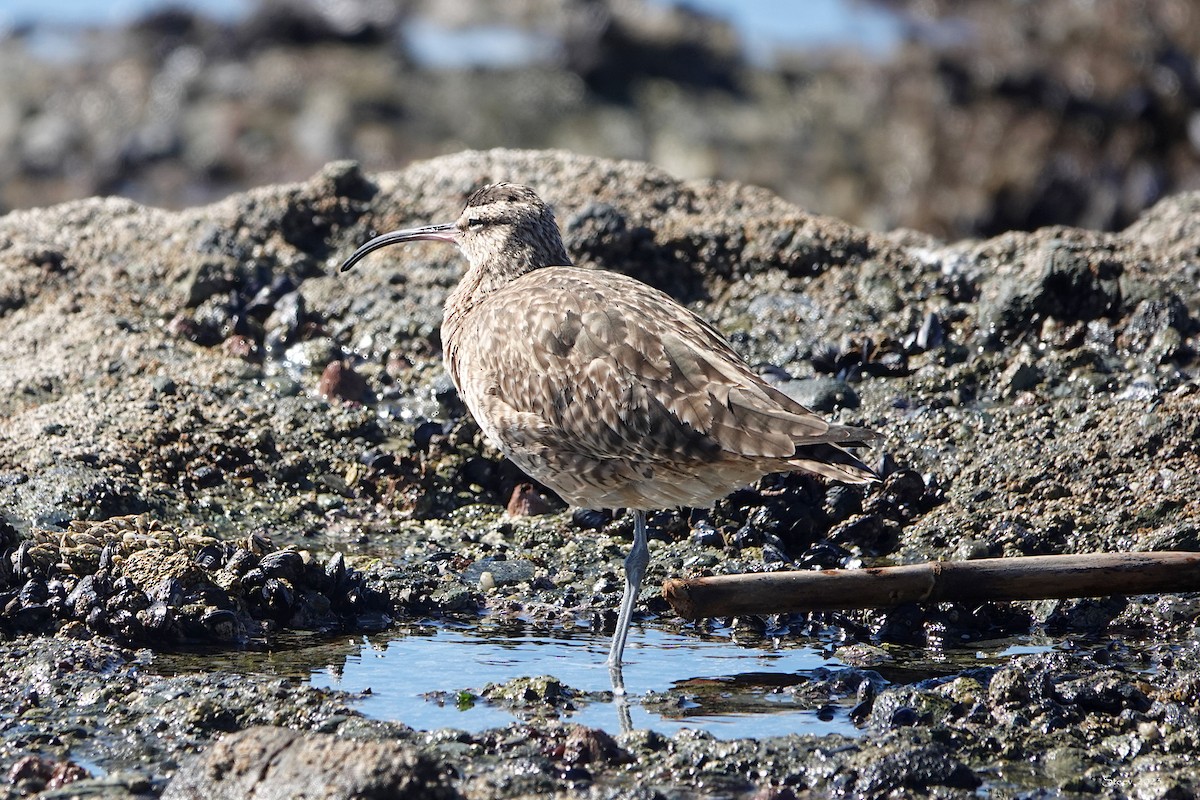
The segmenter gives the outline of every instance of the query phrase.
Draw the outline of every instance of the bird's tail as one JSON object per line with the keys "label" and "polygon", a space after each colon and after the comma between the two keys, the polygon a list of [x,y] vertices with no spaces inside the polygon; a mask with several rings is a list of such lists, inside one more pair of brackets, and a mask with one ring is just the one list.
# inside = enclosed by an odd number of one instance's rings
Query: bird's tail
{"label": "bird's tail", "polygon": [[[880,477],[874,470],[858,458],[840,446],[829,444],[817,444],[798,447],[795,455],[786,462],[795,469],[811,473],[830,479],[846,483],[859,484],[879,481]],[[851,446],[862,445],[866,442],[847,442]],[[864,439],[877,438],[877,434],[860,437]],[[874,434],[864,429],[864,434]]]}

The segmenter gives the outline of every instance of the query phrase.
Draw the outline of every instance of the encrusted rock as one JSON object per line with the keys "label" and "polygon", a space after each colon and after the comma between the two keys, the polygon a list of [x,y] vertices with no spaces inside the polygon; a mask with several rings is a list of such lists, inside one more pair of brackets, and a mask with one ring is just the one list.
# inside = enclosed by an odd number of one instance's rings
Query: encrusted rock
{"label": "encrusted rock", "polygon": [[450,785],[444,767],[402,743],[383,741],[343,740],[330,735],[267,727],[255,727],[226,736],[183,765],[162,794],[163,800],[243,800],[248,797],[292,798],[296,800],[367,797],[387,797],[399,800],[448,800],[460,794]]}

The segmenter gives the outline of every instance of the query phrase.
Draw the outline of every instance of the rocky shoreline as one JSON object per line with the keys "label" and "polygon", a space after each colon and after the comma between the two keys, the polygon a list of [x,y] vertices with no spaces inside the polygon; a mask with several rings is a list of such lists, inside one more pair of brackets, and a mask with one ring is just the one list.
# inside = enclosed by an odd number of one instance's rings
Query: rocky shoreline
{"label": "rocky shoreline", "polygon": [[[1195,595],[857,611],[832,620],[786,617],[732,622],[787,639],[827,624],[844,630],[837,657],[853,666],[794,690],[855,705],[864,736],[718,741],[705,735],[605,734],[561,721],[466,734],[364,720],[350,696],[275,676],[154,673],[156,650],[182,646],[256,647],[280,634],[379,631],[398,619],[469,619],[482,612],[610,626],[631,522],[625,516],[572,511],[522,477],[483,441],[440,369],[440,305],[462,268],[452,252],[420,248],[342,276],[335,265],[372,231],[453,218],[466,193],[484,181],[530,182],[554,207],[577,264],[624,270],[690,303],[782,388],[836,418],[887,433],[876,458],[887,479],[872,489],[830,487],[800,476],[770,477],[703,512],[658,514],[643,609],[668,621],[656,587],[671,575],[1049,553],[1200,548],[1197,347],[1200,319],[1200,195],[1171,196],[1118,234],[1059,228],[951,243],[906,230],[882,235],[806,213],[760,188],[678,180],[646,164],[593,159],[558,151],[461,152],[375,176],[338,161],[305,183],[263,187],[205,207],[169,212],[114,199],[90,199],[0,217],[0,513],[0,655],[5,661],[0,753],[8,796],[245,796],[237,769],[267,750],[348,765],[328,783],[347,797],[380,758],[409,766],[379,779],[400,796],[633,796],[936,793],[940,796],[1025,796],[1036,787],[1106,796],[1183,797],[1200,787],[1190,752],[1200,730],[1196,629],[1200,608]],[[1062,644],[1053,651],[907,681],[899,667],[989,639],[1047,631]],[[345,756],[344,742],[371,741],[360,762]]]}

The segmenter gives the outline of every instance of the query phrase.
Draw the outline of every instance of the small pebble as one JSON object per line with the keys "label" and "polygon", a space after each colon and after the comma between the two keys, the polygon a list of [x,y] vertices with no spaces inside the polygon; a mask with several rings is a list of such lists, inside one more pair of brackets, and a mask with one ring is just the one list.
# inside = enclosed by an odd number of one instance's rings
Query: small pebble
{"label": "small pebble", "polygon": [[553,510],[553,506],[541,492],[530,483],[525,482],[517,485],[514,489],[506,508],[508,514],[514,516],[535,516],[545,514]]}
{"label": "small pebble", "polygon": [[335,361],[328,364],[322,373],[318,386],[318,392],[328,399],[339,399],[349,401],[362,401],[367,392],[367,385],[365,379],[353,370],[347,361]]}
{"label": "small pebble", "polygon": [[492,572],[485,570],[480,574],[478,582],[479,589],[482,591],[490,591],[496,587],[496,582]]}

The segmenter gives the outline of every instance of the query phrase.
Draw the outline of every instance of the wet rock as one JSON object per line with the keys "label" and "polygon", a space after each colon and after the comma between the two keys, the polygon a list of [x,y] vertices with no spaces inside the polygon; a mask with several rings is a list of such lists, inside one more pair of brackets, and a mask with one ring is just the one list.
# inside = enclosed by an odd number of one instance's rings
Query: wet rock
{"label": "wet rock", "polygon": [[1147,549],[1153,551],[1169,551],[1173,550],[1188,551],[1200,551],[1200,524],[1193,522],[1183,522],[1170,524],[1157,529],[1150,534],[1147,541]]}
{"label": "wet rock", "polygon": [[197,321],[192,315],[184,313],[178,313],[168,322],[167,329],[172,335],[191,342],[198,345],[207,347],[216,345],[220,340],[220,333],[207,325]]}
{"label": "wet rock", "polygon": [[1042,601],[1034,604],[1033,620],[1049,631],[1086,630],[1096,631],[1105,629],[1126,607],[1126,599],[1118,597],[1108,598],[1049,601]]}
{"label": "wet rock", "polygon": [[555,678],[549,675],[530,678],[517,678],[502,684],[488,683],[480,692],[481,697],[487,700],[527,714],[557,716],[560,709],[573,709],[575,699],[579,693],[574,689],[565,685]]}
{"label": "wet rock", "polygon": [[964,789],[974,789],[982,784],[983,780],[968,767],[957,760],[949,749],[941,745],[934,744],[927,747],[893,755],[885,755],[867,766],[857,782],[858,789],[868,794],[885,794],[892,791],[907,789],[926,790],[936,786]]}
{"label": "wet rock", "polygon": [[607,510],[585,509],[576,509],[572,511],[571,517],[573,525],[586,530],[597,530],[603,527],[613,520],[613,516],[612,512]]}
{"label": "wet rock", "polygon": [[592,202],[564,220],[563,229],[564,242],[572,253],[578,253],[581,259],[595,262],[610,268],[617,267],[638,249],[648,246],[652,241],[652,233],[644,227],[631,227],[623,211],[610,203]]}
{"label": "wet rock", "polygon": [[137,621],[148,635],[159,636],[167,634],[171,629],[174,622],[172,610],[165,603],[157,602],[152,604],[145,609],[138,611],[136,615]]}
{"label": "wet rock", "polygon": [[1001,375],[999,379],[999,388],[1002,395],[1011,399],[1022,392],[1033,390],[1044,378],[1043,372],[1037,365],[1025,360],[1019,360],[1013,362]]}
{"label": "wet rock", "polygon": [[[303,378],[311,374],[322,373],[336,363],[342,363],[342,353],[335,343],[328,337],[318,337],[297,342],[284,351],[282,362],[294,377]],[[346,362],[342,367],[351,368],[350,363]]]}
{"label": "wet rock", "polygon": [[305,569],[304,559],[299,553],[291,550],[277,550],[266,554],[259,560],[258,568],[262,570],[265,575],[274,578],[282,578],[294,581],[300,579]]}
{"label": "wet rock", "polygon": [[904,524],[926,511],[939,505],[942,500],[935,486],[926,482],[925,478],[912,470],[897,467],[891,470],[883,470],[884,479],[879,491],[871,495],[863,505],[864,514],[877,514],[892,522]]}
{"label": "wet rock", "polygon": [[[265,297],[260,293],[247,309],[247,313],[254,313],[256,304],[260,307],[268,307],[272,310],[264,323],[264,349],[268,356],[279,357],[297,340],[300,327],[305,319],[305,307],[303,295],[298,291],[289,291],[271,303],[269,294]],[[273,293],[272,289],[264,287],[265,292]],[[287,285],[292,285],[289,279]]]}
{"label": "wet rock", "polygon": [[215,544],[203,546],[194,558],[195,565],[208,572],[213,572],[217,570],[222,566],[225,555],[225,548]]}
{"label": "wet rock", "polygon": [[[319,569],[306,567],[304,556],[292,550],[274,550],[266,540],[254,544],[262,556],[230,544],[217,545],[211,538],[190,534],[181,536],[148,517],[118,517],[99,523],[72,522],[67,533],[35,532],[35,541],[24,541],[12,555],[17,563],[21,552],[27,553],[26,582],[12,594],[12,621],[26,630],[45,630],[57,620],[81,620],[93,631],[115,636],[129,643],[197,641],[245,642],[249,636],[261,634],[261,621],[271,620],[309,629],[328,629],[346,623],[376,628],[379,623],[367,619],[386,618],[390,605],[385,595],[365,585],[364,576],[338,560],[332,576]],[[73,556],[82,549],[89,558]]]}
{"label": "wet rock", "polygon": [[[403,798],[452,798],[460,796],[450,785],[442,766],[400,743],[379,741],[346,741],[328,735],[257,726],[225,737],[185,763],[162,794],[163,800],[235,800],[251,796],[305,798],[346,798],[371,796]],[[314,783],[313,774],[320,774],[320,780]]]}
{"label": "wet rock", "polygon": [[935,312],[929,312],[923,320],[914,340],[914,347],[920,351],[926,351],[940,347],[946,340],[945,328],[941,319]]}
{"label": "wet rock", "polygon": [[19,532],[7,519],[0,515],[0,553],[8,553],[12,551],[20,544],[21,538]]}
{"label": "wet rock", "polygon": [[852,546],[870,555],[882,555],[893,551],[898,543],[898,526],[874,514],[861,514],[853,516],[830,530],[828,541],[837,546]]}
{"label": "wet rock", "polygon": [[725,543],[725,539],[722,533],[710,522],[706,520],[699,520],[693,525],[691,535],[696,544],[704,547],[717,548],[723,547]]}
{"label": "wet rock", "polygon": [[347,570],[344,555],[339,552],[332,555],[324,568],[324,572],[329,585],[333,587],[339,587],[347,577]]}
{"label": "wet rock", "polygon": [[869,338],[855,338],[844,341],[839,345],[825,345],[814,349],[810,358],[813,368],[818,372],[830,374],[842,380],[857,379],[866,376],[903,376],[909,373],[908,358],[901,343],[889,339],[878,343]]}
{"label": "wet rock", "polygon": [[500,560],[492,558],[484,558],[474,563],[462,573],[462,580],[469,585],[474,585],[479,583],[484,573],[488,573],[493,586],[510,585],[525,582],[532,580],[536,572],[534,564],[526,559]]}
{"label": "wet rock", "polygon": [[120,514],[135,513],[142,510],[143,502],[133,487],[92,467],[74,465],[53,466],[38,474],[30,475],[29,480],[13,485],[0,485],[0,506],[6,507],[9,519],[19,530],[27,530],[31,527],[44,528],[64,528],[72,519],[101,519]]}
{"label": "wet rock", "polygon": [[[223,261],[211,260],[200,260],[190,267],[181,277],[179,281],[182,290],[185,307],[195,308],[216,295],[228,291],[234,284],[235,279],[231,265]],[[173,321],[173,325],[181,328],[183,323]],[[178,321],[187,317],[176,317]]]}
{"label": "wet rock", "polygon": [[49,592],[45,582],[39,579],[31,578],[22,586],[18,593],[17,599],[21,605],[26,606],[44,603],[49,598]]}
{"label": "wet rock", "polygon": [[211,608],[203,613],[199,619],[199,629],[193,627],[193,631],[198,632],[202,631],[203,638],[211,638],[216,641],[226,643],[236,643],[245,640],[245,631],[237,615],[232,610],[217,608]]}
{"label": "wet rock", "polygon": [[1116,356],[1116,331],[1108,319],[1090,319],[1085,324],[1084,346],[1096,353],[1103,356]]}
{"label": "wet rock", "polygon": [[514,488],[506,508],[507,512],[513,516],[535,516],[548,513],[554,510],[554,505],[530,483],[521,483]]}
{"label": "wet rock", "polygon": [[1109,673],[1056,682],[1053,689],[1054,698],[1059,701],[1089,711],[1096,711],[1108,714],[1117,714],[1126,708],[1141,712],[1148,711],[1151,706],[1151,702],[1142,689],[1122,675]]}
{"label": "wet rock", "polygon": [[843,408],[853,409],[859,407],[860,401],[858,396],[846,382],[832,377],[818,377],[800,380],[791,380],[776,384],[777,388],[802,405],[812,410],[827,413]]}
{"label": "wet rock", "polygon": [[395,455],[373,448],[363,451],[358,460],[370,470],[385,471],[389,470],[395,466]]}
{"label": "wet rock", "polygon": [[852,561],[856,558],[851,551],[830,541],[827,540],[815,543],[804,551],[796,560],[797,569],[835,569],[850,566]]}
{"label": "wet rock", "polygon": [[42,604],[27,604],[11,609],[5,608],[5,618],[1,627],[13,633],[35,632],[44,629],[53,617],[53,611],[49,606]]}
{"label": "wet rock", "polygon": [[85,619],[92,608],[99,606],[101,598],[100,593],[96,585],[97,579],[95,575],[86,575],[77,583],[66,599],[64,613],[77,619]]}
{"label": "wet rock", "polygon": [[318,392],[323,396],[330,399],[338,399],[357,402],[363,400],[368,392],[368,387],[364,378],[352,369],[349,363],[345,361],[335,361],[328,364],[322,372],[318,386]]}
{"label": "wet rock", "polygon": [[830,523],[835,524],[845,520],[854,514],[860,513],[862,509],[862,494],[848,486],[835,484],[829,487],[826,492],[823,503],[823,509]]}
{"label": "wet rock", "polygon": [[1063,321],[1096,321],[1119,312],[1122,300],[1121,279],[1124,271],[1120,262],[1113,259],[1098,260],[1091,255],[1090,249],[1075,242],[1052,239],[1019,261],[1014,270],[989,276],[984,280],[980,306],[981,328],[987,335],[1008,341],[1048,317]]}
{"label": "wet rock", "polygon": [[1195,327],[1194,321],[1189,317],[1187,308],[1179,297],[1173,294],[1165,298],[1142,301],[1136,306],[1118,337],[1118,345],[1131,352],[1144,355],[1147,361],[1156,364],[1167,362],[1179,357],[1185,348],[1183,334]]}
{"label": "wet rock", "polygon": [[466,586],[455,585],[441,587],[430,594],[429,599],[442,613],[472,612],[479,608],[478,600]]}
{"label": "wet rock", "polygon": [[561,761],[570,766],[597,764],[608,764],[612,765],[628,763],[634,760],[633,756],[619,746],[614,738],[603,730],[576,725],[571,725],[562,747]]}
{"label": "wet rock", "polygon": [[848,713],[849,718],[857,725],[862,724],[868,720],[873,712],[874,704],[878,691],[875,685],[870,681],[865,681],[860,684],[856,693],[856,703]]}
{"label": "wet rock", "polygon": [[50,792],[91,776],[88,771],[72,761],[57,761],[35,756],[26,756],[16,761],[8,770],[7,779],[9,784],[13,785],[23,794]]}
{"label": "wet rock", "polygon": [[193,559],[185,551],[166,552],[153,548],[148,548],[131,554],[122,566],[122,574],[131,579],[136,585],[145,589],[154,586],[164,580],[175,580],[189,586],[200,581],[201,573]]}

